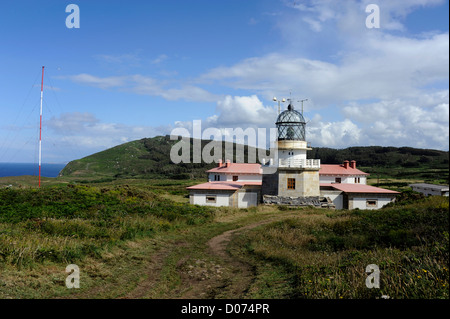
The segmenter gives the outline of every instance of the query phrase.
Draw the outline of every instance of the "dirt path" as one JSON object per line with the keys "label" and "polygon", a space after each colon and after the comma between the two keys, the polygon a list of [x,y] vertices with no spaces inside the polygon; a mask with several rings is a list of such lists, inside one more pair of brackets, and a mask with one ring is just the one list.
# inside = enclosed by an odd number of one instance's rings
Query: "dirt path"
{"label": "dirt path", "polygon": [[235,298],[239,299],[245,297],[245,294],[248,290],[255,276],[254,270],[250,265],[231,256],[227,251],[227,247],[233,237],[238,235],[246,231],[271,222],[274,220],[270,219],[251,224],[243,227],[225,232],[210,239],[208,243],[208,246],[211,253],[220,257],[234,269],[233,274],[236,276],[231,280],[227,281],[226,284],[221,287],[223,295],[227,295],[230,298]]}
{"label": "dirt path", "polygon": [[168,256],[172,250],[165,249],[155,253],[152,257],[152,261],[148,266],[146,274],[146,279],[142,281],[130,292],[124,296],[119,299],[140,299],[147,298],[149,293],[154,290],[161,280],[159,276],[163,268],[164,261]]}
{"label": "dirt path", "polygon": [[[190,253],[180,256],[176,263],[175,267],[181,282],[178,287],[168,295],[161,298],[197,299],[201,298],[214,299],[220,298],[239,299],[245,298],[246,293],[255,277],[255,272],[251,265],[230,255],[227,251],[227,246],[235,236],[238,236],[244,232],[293,215],[289,212],[270,216],[263,220],[235,229],[224,232],[208,240],[204,253],[204,259],[193,258]],[[180,246],[175,243],[158,250],[152,257],[147,269],[146,278],[142,281],[130,292],[121,298],[131,299],[152,298],[152,291],[162,284],[161,274],[166,260],[171,254],[175,254]],[[188,252],[192,248],[189,243],[183,242],[183,248]]]}
{"label": "dirt path", "polygon": [[286,213],[281,213],[258,222],[253,223],[239,228],[227,231],[210,239],[207,244],[208,248],[208,253],[221,259],[221,263],[228,269],[221,269],[219,266],[219,274],[217,274],[205,282],[186,281],[185,284],[192,286],[188,293],[183,294],[182,298],[193,298],[206,297],[212,299],[218,298],[237,299],[243,299],[255,277],[255,272],[252,266],[230,255],[227,251],[227,247],[233,237],[238,236],[244,232],[255,228],[284,218],[293,216],[291,211]]}

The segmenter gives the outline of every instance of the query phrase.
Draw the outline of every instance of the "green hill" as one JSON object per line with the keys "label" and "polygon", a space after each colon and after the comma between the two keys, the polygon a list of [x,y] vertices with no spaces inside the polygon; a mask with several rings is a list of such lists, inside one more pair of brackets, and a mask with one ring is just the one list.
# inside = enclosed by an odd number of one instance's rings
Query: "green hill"
{"label": "green hill", "polygon": [[[102,180],[118,178],[163,178],[184,179],[205,177],[205,170],[215,167],[216,163],[193,163],[193,139],[190,139],[190,153],[191,163],[185,163],[173,164],[170,159],[170,149],[179,141],[173,140],[167,135],[133,141],[99,152],[81,159],[72,161],[61,171],[60,176],[66,176]],[[345,160],[357,160],[357,165],[373,177],[417,180],[441,183],[448,183],[449,151],[444,151],[406,147],[392,147],[370,146],[368,147],[350,147],[345,149],[315,148],[308,152],[308,157],[320,159],[322,164],[336,164],[341,163]],[[244,150],[244,158],[236,158],[238,144],[233,144],[233,162],[247,162],[249,147],[240,145]],[[223,159],[232,157],[225,156],[225,150],[231,144],[216,142],[221,144]],[[211,141],[201,141],[201,149]]]}
{"label": "green hill", "polygon": [[[173,145],[179,142],[176,140],[170,140],[170,136],[166,135],[152,138],[146,138],[122,144],[80,159],[72,161],[60,172],[60,176],[67,176],[85,178],[102,178],[106,180],[114,178],[162,178],[185,179],[200,177],[205,177],[205,170],[212,168],[218,164],[212,163],[193,163],[193,150],[194,140],[190,138],[190,163],[184,163],[174,164],[170,159],[170,151]],[[222,149],[222,159],[230,159],[234,162],[247,162],[249,147],[240,145],[243,149],[244,158],[236,157],[236,150],[237,144],[225,142],[213,142],[213,145],[220,145]],[[233,151],[233,157],[225,156],[227,147],[232,147]],[[206,140],[201,140],[201,149],[212,141]]]}
{"label": "green hill", "polygon": [[[370,174],[372,178],[416,181],[422,181],[432,183],[444,184],[449,184],[449,152],[445,151],[407,147],[391,147],[369,146],[367,147],[351,147],[339,150],[328,148],[313,148],[308,155],[309,158],[319,158],[323,164],[334,164],[341,163],[345,160],[356,160],[359,168]],[[406,186],[408,182],[403,182],[400,186]]]}

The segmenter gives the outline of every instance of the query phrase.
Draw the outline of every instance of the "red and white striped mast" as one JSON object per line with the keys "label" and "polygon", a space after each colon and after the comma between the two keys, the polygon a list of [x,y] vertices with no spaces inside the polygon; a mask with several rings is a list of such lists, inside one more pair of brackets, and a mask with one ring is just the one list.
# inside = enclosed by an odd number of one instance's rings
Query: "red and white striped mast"
{"label": "red and white striped mast", "polygon": [[42,112],[43,92],[43,88],[44,70],[44,66],[42,66],[42,73],[41,84],[40,103],[40,122],[39,141],[39,189],[41,186],[41,163],[42,145],[42,138],[41,140],[42,132]]}

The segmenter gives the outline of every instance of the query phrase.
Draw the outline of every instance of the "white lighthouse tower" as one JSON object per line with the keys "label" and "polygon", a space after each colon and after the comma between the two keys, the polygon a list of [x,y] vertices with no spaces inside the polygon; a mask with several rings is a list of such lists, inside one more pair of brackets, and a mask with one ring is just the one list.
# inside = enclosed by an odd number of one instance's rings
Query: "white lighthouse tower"
{"label": "white lighthouse tower", "polygon": [[277,137],[278,161],[278,166],[289,167],[304,166],[307,159],[307,151],[312,149],[308,148],[305,139],[305,129],[306,123],[301,113],[295,110],[292,104],[290,103],[286,111],[283,111],[278,117],[276,122],[277,130]]}
{"label": "white lighthouse tower", "polygon": [[307,151],[312,149],[307,146],[305,130],[306,123],[302,114],[295,110],[291,100],[287,110],[280,113],[276,121],[277,133],[276,145],[278,158],[274,164],[278,167],[275,173],[263,177],[263,194],[290,197],[320,197],[320,192],[319,177],[320,159],[307,159]]}

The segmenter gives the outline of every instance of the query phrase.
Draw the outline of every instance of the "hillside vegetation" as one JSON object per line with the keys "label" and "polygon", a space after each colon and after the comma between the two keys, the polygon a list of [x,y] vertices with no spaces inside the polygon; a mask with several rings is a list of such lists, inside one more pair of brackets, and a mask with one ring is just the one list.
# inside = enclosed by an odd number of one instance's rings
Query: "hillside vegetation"
{"label": "hillside vegetation", "polygon": [[[216,166],[216,163],[205,163],[202,158],[201,163],[194,163],[193,156],[194,140],[190,138],[190,163],[182,163],[174,164],[170,158],[170,153],[172,146],[179,142],[176,140],[170,140],[170,136],[166,135],[152,138],[146,138],[126,143],[94,154],[81,159],[72,161],[60,172],[60,176],[66,176],[82,178],[100,178],[99,181],[107,181],[116,178],[162,178],[185,179],[203,177],[205,176],[205,171]],[[222,159],[226,158],[236,162],[247,162],[249,149],[254,149],[257,155],[256,149],[246,146],[242,146],[243,151],[241,155],[236,149],[238,144],[230,143],[223,143],[212,141],[213,145],[218,145],[222,151]],[[211,141],[206,140],[200,141],[202,150]],[[234,153],[227,157],[226,151],[230,146]]]}
{"label": "hillside vegetation", "polygon": [[[69,163],[61,172],[60,176],[68,176],[82,180],[111,181],[116,178],[161,178],[186,179],[201,178],[205,177],[205,171],[215,166],[215,163],[193,163],[193,139],[190,139],[190,154],[191,162],[175,164],[170,161],[170,150],[177,140],[170,140],[169,136],[160,136],[152,138],[146,138],[126,143]],[[372,146],[368,147],[350,147],[345,149],[315,148],[308,152],[308,157],[321,159],[322,164],[339,164],[346,160],[356,160],[358,167],[371,174],[371,178],[394,178],[398,180],[406,179],[436,183],[448,183],[449,175],[448,171],[449,159],[449,152],[405,147],[389,147]],[[227,143],[219,143],[222,150],[222,160],[230,159],[234,162],[247,162],[250,147],[244,146],[244,157],[236,157],[238,145],[232,144],[233,156],[226,154]],[[202,150],[210,141],[203,140],[201,144]]]}
{"label": "hillside vegetation", "polygon": [[[363,210],[356,210],[327,213],[312,211],[271,224],[236,239],[234,244],[237,255],[254,256],[253,263],[264,276],[260,276],[255,288],[257,298],[277,291],[284,298],[338,299],[343,298],[379,298],[383,296],[394,299],[449,298],[449,233],[448,198],[435,196],[404,204],[400,203],[377,211]],[[365,282],[367,265],[376,264],[380,271],[380,287],[376,289],[368,289]],[[276,266],[279,285],[270,287],[265,282],[273,276],[264,265],[269,260]]]}
{"label": "hillside vegetation", "polygon": [[[393,298],[448,298],[449,276],[448,198],[441,197],[417,198],[406,198],[378,211],[349,210],[337,211],[309,208],[296,209],[263,205],[246,209],[204,207],[188,204],[182,181],[161,181],[143,184],[110,184],[50,186],[39,189],[24,189],[4,188],[0,190],[0,298],[225,298],[281,298],[285,299],[322,298],[379,298],[383,295]],[[76,263],[81,269],[81,289],[73,290],[65,288],[66,265]],[[381,274],[381,288],[367,289],[365,267],[370,264],[378,264]],[[209,246],[211,239],[222,237],[223,245]],[[228,236],[223,235],[236,230]]]}

